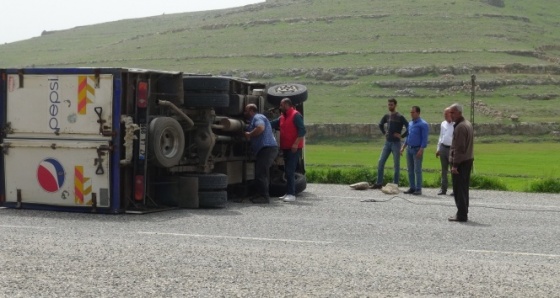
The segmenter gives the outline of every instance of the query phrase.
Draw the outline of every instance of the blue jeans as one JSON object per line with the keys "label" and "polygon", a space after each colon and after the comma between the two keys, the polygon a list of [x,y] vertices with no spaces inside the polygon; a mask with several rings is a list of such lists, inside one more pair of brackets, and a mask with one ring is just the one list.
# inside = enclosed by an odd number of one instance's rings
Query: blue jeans
{"label": "blue jeans", "polygon": [[410,189],[417,190],[422,190],[422,167],[423,155],[419,158],[416,157],[416,155],[420,149],[420,147],[408,147],[406,153],[408,173]]}
{"label": "blue jeans", "polygon": [[295,173],[298,163],[301,158],[302,153],[302,149],[298,149],[294,154],[291,150],[287,150],[283,150],[284,165],[285,173],[287,184],[286,194],[291,195],[296,195],[295,182]]}
{"label": "blue jeans", "polygon": [[380,157],[378,163],[377,176],[377,180],[376,184],[382,184],[383,182],[384,170],[385,164],[388,158],[391,153],[393,154],[394,168],[394,172],[393,183],[398,185],[400,176],[400,153],[401,143],[400,141],[394,142],[386,141],[384,146]]}

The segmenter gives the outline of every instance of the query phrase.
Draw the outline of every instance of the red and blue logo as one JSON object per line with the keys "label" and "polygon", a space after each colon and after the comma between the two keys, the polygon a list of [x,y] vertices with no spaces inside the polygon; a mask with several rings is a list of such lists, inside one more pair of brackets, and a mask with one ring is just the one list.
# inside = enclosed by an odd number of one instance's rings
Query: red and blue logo
{"label": "red and blue logo", "polygon": [[59,190],[64,184],[65,180],[65,172],[63,167],[60,162],[52,158],[48,158],[41,161],[37,169],[37,175],[38,181],[40,185],[45,191],[50,192],[55,192]]}

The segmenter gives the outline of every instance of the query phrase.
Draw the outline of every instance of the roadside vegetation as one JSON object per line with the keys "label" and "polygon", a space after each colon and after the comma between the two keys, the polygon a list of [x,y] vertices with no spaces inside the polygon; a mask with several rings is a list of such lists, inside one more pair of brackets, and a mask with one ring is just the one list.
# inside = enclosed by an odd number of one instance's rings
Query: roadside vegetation
{"label": "roadside vegetation", "polygon": [[[543,192],[558,193],[560,185],[560,154],[560,143],[536,143],[532,142],[511,144],[501,142],[495,143],[479,143],[475,142],[475,162],[471,184],[471,188],[502,190],[526,192]],[[332,144],[308,144],[306,148],[306,175],[309,182],[322,183],[349,184],[364,181],[374,184],[377,174],[377,163],[383,144],[379,141],[354,143],[336,142]],[[431,137],[430,144],[425,152],[423,165],[424,173],[423,178],[425,187],[440,187],[440,164],[439,159],[435,157],[435,145],[438,141]],[[384,183],[391,182],[393,173],[393,161],[391,156],[386,163]],[[408,186],[408,181],[406,169],[406,160],[401,157],[401,175],[400,186]]]}

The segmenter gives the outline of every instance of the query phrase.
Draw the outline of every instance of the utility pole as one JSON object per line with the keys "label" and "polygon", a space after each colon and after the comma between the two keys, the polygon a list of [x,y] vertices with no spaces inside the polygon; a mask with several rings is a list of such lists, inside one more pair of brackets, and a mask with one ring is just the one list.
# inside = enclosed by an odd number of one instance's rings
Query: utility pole
{"label": "utility pole", "polygon": [[473,127],[473,132],[474,130],[475,122],[474,118],[475,110],[475,97],[476,79],[476,75],[472,74],[474,75],[471,75],[471,108],[470,121]]}

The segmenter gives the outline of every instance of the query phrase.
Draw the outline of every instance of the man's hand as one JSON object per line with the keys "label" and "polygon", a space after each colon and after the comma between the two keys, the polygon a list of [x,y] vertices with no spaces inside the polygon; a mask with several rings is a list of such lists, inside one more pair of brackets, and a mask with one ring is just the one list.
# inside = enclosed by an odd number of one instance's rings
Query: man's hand
{"label": "man's hand", "polygon": [[435,156],[436,154],[436,158],[438,158],[440,156],[440,152],[438,151],[437,150]]}
{"label": "man's hand", "polygon": [[401,134],[397,132],[395,132],[394,134],[393,132],[393,136],[396,138],[400,138],[399,139],[401,138]]}
{"label": "man's hand", "polygon": [[452,167],[451,169],[451,173],[454,174],[459,174],[457,167]]}
{"label": "man's hand", "polygon": [[245,132],[244,134],[246,139],[249,140],[250,140],[251,136],[251,132]]}
{"label": "man's hand", "polygon": [[291,147],[291,152],[293,153],[297,152],[298,148],[298,146],[299,145],[295,144]]}
{"label": "man's hand", "polygon": [[417,153],[416,156],[417,158],[421,158],[423,154],[423,148],[420,148]]}

